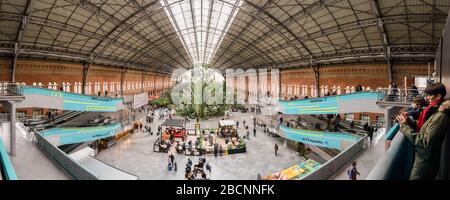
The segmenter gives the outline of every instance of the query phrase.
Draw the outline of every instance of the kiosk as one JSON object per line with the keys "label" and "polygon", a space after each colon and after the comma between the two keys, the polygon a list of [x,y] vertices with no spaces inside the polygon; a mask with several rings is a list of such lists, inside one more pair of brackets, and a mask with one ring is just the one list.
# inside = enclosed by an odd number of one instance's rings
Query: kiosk
{"label": "kiosk", "polygon": [[223,138],[230,137],[238,137],[238,135],[236,123],[234,120],[220,120],[219,123],[219,137]]}

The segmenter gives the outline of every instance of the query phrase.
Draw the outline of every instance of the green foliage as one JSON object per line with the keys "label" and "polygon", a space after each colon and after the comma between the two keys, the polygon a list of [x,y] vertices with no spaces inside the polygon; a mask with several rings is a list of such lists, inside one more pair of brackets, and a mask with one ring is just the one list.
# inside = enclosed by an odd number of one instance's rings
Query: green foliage
{"label": "green foliage", "polygon": [[149,104],[152,105],[159,107],[170,107],[168,106],[172,104],[172,103],[171,99],[170,94],[169,92],[165,92],[165,93],[161,95],[158,99],[156,99],[149,101]]}
{"label": "green foliage", "polygon": [[[214,117],[219,117],[224,116],[225,112],[228,108],[226,105],[205,105],[207,104],[199,105],[194,105],[190,104],[188,105],[182,105],[177,107],[177,114],[181,116],[186,116],[190,118],[195,118],[206,119]],[[196,112],[196,106],[198,110],[199,106],[200,108],[200,112]]]}

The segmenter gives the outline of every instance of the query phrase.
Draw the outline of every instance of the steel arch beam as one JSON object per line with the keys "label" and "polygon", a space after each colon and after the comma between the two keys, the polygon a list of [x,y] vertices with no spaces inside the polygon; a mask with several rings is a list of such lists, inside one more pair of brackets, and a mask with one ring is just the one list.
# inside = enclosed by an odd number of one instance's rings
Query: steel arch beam
{"label": "steel arch beam", "polygon": [[17,80],[15,79],[16,71],[17,59],[20,53],[20,49],[22,44],[23,33],[25,30],[28,23],[28,18],[32,15],[32,11],[33,7],[32,0],[27,0],[27,3],[25,7],[23,16],[19,26],[18,31],[16,34],[14,50],[12,54],[12,60],[10,72],[10,81],[14,83]]}

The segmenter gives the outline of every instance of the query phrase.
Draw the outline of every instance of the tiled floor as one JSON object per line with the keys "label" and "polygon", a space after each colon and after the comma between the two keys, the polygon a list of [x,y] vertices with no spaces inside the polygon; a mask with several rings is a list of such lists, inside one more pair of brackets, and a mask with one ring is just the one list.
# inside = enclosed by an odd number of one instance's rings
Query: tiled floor
{"label": "tiled floor", "polygon": [[[211,174],[208,173],[208,178],[215,180],[231,179],[232,180],[238,179],[249,180],[256,179],[258,174],[262,176],[268,175],[279,171],[299,163],[304,160],[295,152],[283,144],[283,139],[273,138],[263,133],[262,129],[258,129],[256,137],[253,137],[252,130],[246,153],[217,157],[210,155],[205,156],[206,161],[210,163],[212,170]],[[167,179],[184,179],[184,168],[188,158],[192,160],[194,164],[198,162],[199,157],[195,156],[175,155],[178,166],[177,172],[167,170],[168,154],[153,152],[153,145],[158,136],[147,136],[142,133],[135,133],[135,134],[119,142],[113,147],[99,153],[96,158],[121,169],[136,175],[141,179],[156,179],[160,180]],[[245,132],[242,125],[244,118],[247,122],[251,122],[251,113],[240,114],[232,118],[240,121],[240,128],[241,134]],[[202,128],[210,128],[217,127],[217,120],[209,120],[201,123]],[[278,157],[275,157],[273,147],[276,142],[280,148]],[[152,130],[157,131],[157,125],[162,122],[157,120],[152,125]],[[187,124],[187,128],[194,128],[194,122]],[[254,125],[250,125],[251,130]]]}
{"label": "tiled floor", "polygon": [[[64,173],[62,169],[57,166],[53,161],[38,148],[36,144],[28,142],[21,134],[18,130],[17,132],[16,139],[16,155],[10,157],[12,163],[19,180],[67,180],[71,178],[68,175]],[[1,128],[9,129],[9,124],[5,122]],[[3,141],[9,141],[9,139],[4,139],[9,136],[4,136]]]}

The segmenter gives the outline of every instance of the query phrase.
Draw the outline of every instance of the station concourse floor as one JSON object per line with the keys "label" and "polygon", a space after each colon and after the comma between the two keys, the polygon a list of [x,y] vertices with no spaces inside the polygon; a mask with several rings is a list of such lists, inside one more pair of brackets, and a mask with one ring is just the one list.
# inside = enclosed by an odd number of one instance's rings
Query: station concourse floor
{"label": "station concourse floor", "polygon": [[[385,153],[385,144],[384,133],[385,131],[384,128],[378,131],[373,137],[373,141],[372,141],[370,146],[365,143],[365,148],[362,153],[353,160],[357,162],[356,168],[361,173],[357,177],[358,180],[365,180],[368,175],[373,168],[380,159]],[[331,178],[331,180],[349,180],[347,173],[347,170],[351,168],[351,163],[349,163]]]}
{"label": "station concourse floor", "polygon": [[[18,130],[16,133],[16,154],[13,156],[10,155],[10,159],[16,173],[18,180],[70,180],[71,178],[52,160],[34,143],[27,141]],[[6,133],[2,139],[4,141],[8,141],[6,145],[9,150],[9,137]],[[5,130],[9,129],[9,123],[3,123],[1,128]]]}
{"label": "station concourse floor", "polygon": [[[257,133],[255,138],[253,135],[253,127],[251,115],[255,116],[255,113],[233,113],[231,119],[240,121],[239,128],[240,134],[245,133],[243,126],[243,120],[249,121],[250,139],[247,145],[247,152],[245,153],[214,157],[214,155],[209,155],[203,156],[210,164],[212,169],[211,173],[207,172],[207,178],[214,180],[256,180],[258,175],[265,176],[275,173],[304,161],[304,159],[293,150],[284,145],[284,139],[271,137],[262,132],[262,128],[257,128]],[[168,159],[168,153],[153,152],[153,145],[159,136],[156,136],[157,126],[163,122],[155,117],[155,121],[151,124],[154,134],[149,136],[141,132],[134,133],[130,136],[119,141],[112,147],[102,151],[96,155],[96,158],[113,166],[138,176],[142,180],[184,180],[184,171],[188,157],[192,160],[194,164],[198,163],[199,156],[174,155],[177,165],[177,171],[167,171]],[[201,128],[217,128],[218,124],[218,120],[201,121]],[[279,146],[278,157],[274,153],[274,146],[277,142]],[[188,129],[194,129],[194,120],[187,124]]]}

